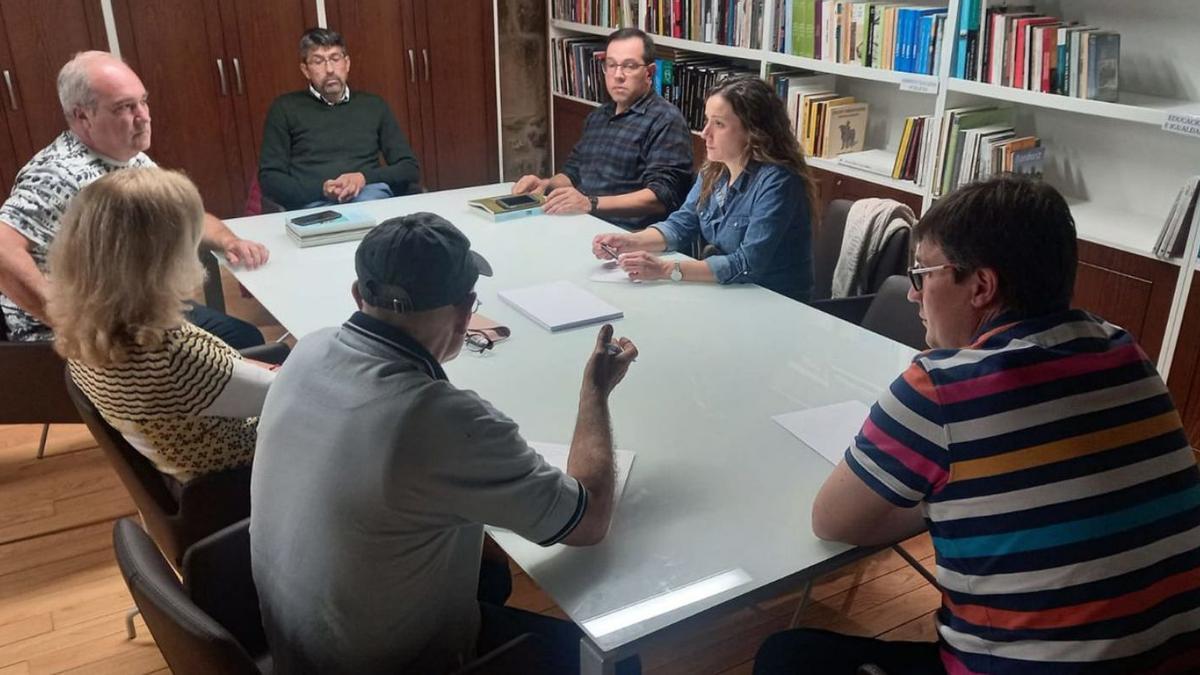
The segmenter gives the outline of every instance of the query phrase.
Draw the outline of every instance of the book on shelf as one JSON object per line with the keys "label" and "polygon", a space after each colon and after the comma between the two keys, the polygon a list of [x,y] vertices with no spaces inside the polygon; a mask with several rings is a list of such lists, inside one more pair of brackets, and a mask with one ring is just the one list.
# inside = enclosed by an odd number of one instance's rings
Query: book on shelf
{"label": "book on shelf", "polygon": [[643,28],[648,33],[655,35],[743,48],[760,49],[765,4],[766,0],[647,0]]}
{"label": "book on shelf", "polygon": [[737,74],[748,74],[753,72],[734,64],[726,59],[709,55],[660,49],[661,57],[656,60],[656,70],[662,73],[661,79],[656,73],[656,90],[668,101],[680,108],[691,129],[700,131],[704,123],[704,98],[709,89],[727,77]]}
{"label": "book on shelf", "polygon": [[845,0],[774,0],[775,22],[770,48],[777,52],[828,61],[920,74],[935,74],[937,61],[937,46],[944,37],[944,25],[948,10],[945,6],[916,6]]}
{"label": "book on shelf", "polygon": [[621,26],[632,25],[636,14],[636,0],[552,0],[552,16],[557,19],[605,27],[617,28]]}
{"label": "book on shelf", "polygon": [[856,102],[852,100],[844,103],[828,102],[822,121],[823,127],[817,154],[824,158],[833,158],[844,153],[860,151],[864,148],[869,107],[866,102]]}
{"label": "book on shelf", "polygon": [[552,38],[551,42],[555,92],[599,103],[603,103],[609,100],[604,78],[603,67],[605,56],[605,43],[593,37],[584,38]]}
{"label": "book on shelf", "polygon": [[1041,92],[1112,102],[1117,101],[1119,89],[1120,36],[1117,32],[1037,13],[1031,4],[1010,4],[1005,0],[961,0],[958,29],[955,35],[953,77]]}
{"label": "book on shelf", "polygon": [[1196,227],[1196,222],[1200,215],[1200,211],[1197,207],[1197,202],[1200,197],[1200,175],[1190,177],[1179,191],[1158,236],[1154,251],[1156,255],[1166,258],[1177,258],[1183,255],[1191,229]]}

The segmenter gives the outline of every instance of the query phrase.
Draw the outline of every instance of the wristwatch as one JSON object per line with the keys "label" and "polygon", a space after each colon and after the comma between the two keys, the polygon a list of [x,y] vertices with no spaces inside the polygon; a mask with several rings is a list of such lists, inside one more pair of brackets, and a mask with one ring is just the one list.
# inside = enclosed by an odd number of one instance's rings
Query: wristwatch
{"label": "wristwatch", "polygon": [[587,197],[589,201],[590,205],[589,213],[593,214],[597,211],[598,207],[598,196],[591,195]]}
{"label": "wristwatch", "polygon": [[683,277],[682,270],[681,271],[680,261],[674,261],[672,269],[670,273],[670,277],[671,281],[676,282],[682,281]]}

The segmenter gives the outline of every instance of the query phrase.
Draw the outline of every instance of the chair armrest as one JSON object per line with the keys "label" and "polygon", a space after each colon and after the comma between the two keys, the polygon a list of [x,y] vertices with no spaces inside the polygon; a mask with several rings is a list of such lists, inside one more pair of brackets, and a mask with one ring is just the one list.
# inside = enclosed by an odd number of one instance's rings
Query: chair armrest
{"label": "chair armrest", "polygon": [[289,345],[282,343],[268,343],[266,344],[247,348],[240,351],[241,355],[246,358],[255,360],[270,364],[279,365],[283,364],[290,351]]}
{"label": "chair armrest", "polygon": [[836,317],[856,325],[860,325],[875,295],[870,294],[860,296],[812,301],[810,306]]}

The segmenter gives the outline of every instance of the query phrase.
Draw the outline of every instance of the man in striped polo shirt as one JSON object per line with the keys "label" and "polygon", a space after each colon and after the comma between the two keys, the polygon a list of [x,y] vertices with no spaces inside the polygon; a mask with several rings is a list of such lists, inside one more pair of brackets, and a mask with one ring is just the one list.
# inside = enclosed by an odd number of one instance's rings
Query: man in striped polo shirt
{"label": "man in striped polo shirt", "polygon": [[755,673],[853,673],[870,663],[889,673],[1079,673],[1200,672],[1200,473],[1168,391],[1153,365],[1128,332],[1070,306],[1077,261],[1074,223],[1064,199],[1052,187],[1029,179],[1007,176],[967,186],[939,201],[915,227],[916,250],[909,299],[918,304],[931,350],[921,353],[880,399],[813,505],[813,532],[821,538],[859,545],[891,544],[927,526],[935,548],[942,606],[937,613],[938,643],[886,642],[813,630],[790,631],[772,636],[759,652]]}

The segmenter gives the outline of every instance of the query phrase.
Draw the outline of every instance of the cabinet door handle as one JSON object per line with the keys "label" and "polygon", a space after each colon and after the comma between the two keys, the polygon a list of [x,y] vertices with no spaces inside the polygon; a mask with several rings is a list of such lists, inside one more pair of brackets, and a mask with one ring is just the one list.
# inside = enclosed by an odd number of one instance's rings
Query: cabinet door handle
{"label": "cabinet door handle", "polygon": [[234,67],[237,87],[237,93],[239,96],[244,95],[244,88],[239,59],[236,57],[232,59]]}
{"label": "cabinet door handle", "polygon": [[410,82],[416,83],[416,76],[414,56],[414,52],[411,48],[407,50],[409,63]]}
{"label": "cabinet door handle", "polygon": [[424,67],[424,78],[427,83],[430,79],[429,62],[428,51],[426,48],[422,48],[422,52]]}
{"label": "cabinet door handle", "polygon": [[219,74],[221,96],[228,96],[228,87],[226,75],[222,59],[217,57],[216,62]]}
{"label": "cabinet door handle", "polygon": [[4,70],[3,75],[7,89],[11,109],[15,111],[18,107],[12,83],[11,74],[9,70]]}

